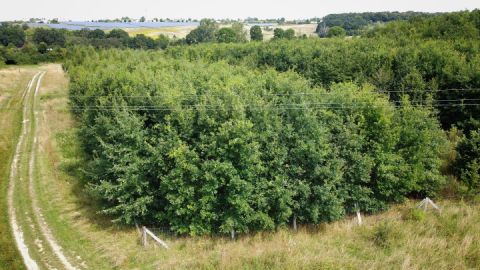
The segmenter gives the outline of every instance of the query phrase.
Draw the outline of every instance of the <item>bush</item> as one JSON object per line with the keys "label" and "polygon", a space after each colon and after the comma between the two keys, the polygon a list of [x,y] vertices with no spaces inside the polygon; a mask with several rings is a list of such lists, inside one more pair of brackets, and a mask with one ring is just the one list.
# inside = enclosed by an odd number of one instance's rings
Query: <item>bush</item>
{"label": "bush", "polygon": [[418,221],[423,221],[426,217],[426,215],[425,211],[415,207],[416,208],[411,208],[406,211],[403,215],[403,219],[405,220]]}
{"label": "bush", "polygon": [[475,194],[480,193],[480,129],[472,131],[460,141],[457,147],[458,157],[457,155],[456,166],[457,173],[460,177],[460,180],[467,186],[470,193]]}
{"label": "bush", "polygon": [[12,45],[16,47],[22,47],[25,43],[26,38],[24,30],[21,26],[16,25],[12,25],[8,23],[1,23],[0,26],[0,45],[6,46],[11,45]]}
{"label": "bush", "polygon": [[250,27],[250,39],[253,41],[262,41],[263,39],[263,35],[261,27],[257,25]]}
{"label": "bush", "polygon": [[381,247],[379,248],[387,249],[391,248],[394,243],[398,240],[399,236],[399,234],[390,223],[384,222],[382,222],[382,223],[374,227],[373,231],[372,240],[376,246]]}
{"label": "bush", "polygon": [[37,44],[44,43],[50,46],[59,46],[64,47],[66,42],[65,31],[63,30],[54,29],[40,28],[35,28],[32,39]]}
{"label": "bush", "polygon": [[334,27],[329,28],[327,33],[327,37],[331,38],[334,37],[344,37],[346,36],[346,32],[342,27],[338,26],[334,26]]}

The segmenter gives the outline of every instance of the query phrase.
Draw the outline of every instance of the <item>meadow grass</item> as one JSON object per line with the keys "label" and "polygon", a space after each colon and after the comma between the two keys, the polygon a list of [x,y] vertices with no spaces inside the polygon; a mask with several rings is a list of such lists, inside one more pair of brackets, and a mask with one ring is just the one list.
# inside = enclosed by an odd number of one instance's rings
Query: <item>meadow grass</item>
{"label": "meadow grass", "polygon": [[22,110],[21,111],[22,101],[22,95],[24,90],[35,71],[32,67],[7,67],[0,70],[0,269],[24,269],[23,262],[17,250],[11,231],[8,215],[7,198],[8,180],[10,172],[10,167],[16,145],[21,128]]}

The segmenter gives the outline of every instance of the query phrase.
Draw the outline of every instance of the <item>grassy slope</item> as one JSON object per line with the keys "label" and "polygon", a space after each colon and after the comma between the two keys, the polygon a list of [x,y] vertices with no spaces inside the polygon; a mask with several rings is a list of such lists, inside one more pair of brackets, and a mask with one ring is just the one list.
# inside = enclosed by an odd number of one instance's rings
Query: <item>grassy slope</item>
{"label": "grassy slope", "polygon": [[235,243],[225,239],[199,238],[169,239],[170,250],[157,249],[152,245],[145,249],[140,247],[135,229],[123,229],[109,223],[106,219],[96,215],[95,204],[81,191],[77,176],[82,160],[74,130],[74,124],[67,110],[67,81],[58,65],[51,65],[44,81],[39,103],[44,112],[39,122],[40,136],[39,169],[41,175],[36,186],[39,198],[47,220],[61,245],[71,254],[75,254],[92,269],[170,269],[174,268],[187,269],[291,269],[361,269],[365,268],[388,269],[464,269],[480,267],[480,206],[451,201],[439,201],[443,209],[441,214],[429,212],[423,220],[403,220],[404,213],[415,205],[413,201],[394,207],[386,213],[364,218],[364,226],[358,227],[351,218],[338,222],[309,229],[302,228],[297,234],[287,230],[241,237]]}
{"label": "grassy slope", "polygon": [[23,262],[16,248],[11,231],[8,219],[7,198],[8,180],[13,153],[16,145],[21,127],[22,110],[21,109],[21,98],[23,91],[34,74],[35,70],[29,67],[14,67],[12,68],[5,68],[0,70],[0,171],[0,265],[0,269],[24,269]]}

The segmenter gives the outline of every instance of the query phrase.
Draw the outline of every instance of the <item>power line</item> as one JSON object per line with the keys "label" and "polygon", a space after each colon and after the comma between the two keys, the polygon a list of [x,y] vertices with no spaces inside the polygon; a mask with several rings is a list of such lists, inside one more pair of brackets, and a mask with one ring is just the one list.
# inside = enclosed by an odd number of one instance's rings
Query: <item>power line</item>
{"label": "power line", "polygon": [[[386,106],[397,108],[405,107],[405,105],[397,105],[384,103],[386,104],[381,104],[351,105],[334,104],[332,105],[314,105],[302,104],[291,106],[244,106],[237,108],[220,108],[219,106],[215,107],[204,107],[206,111],[231,111],[244,109],[253,110],[262,110],[266,111],[271,110],[300,110],[323,109],[332,109],[336,110],[347,109],[372,108]],[[89,106],[76,106],[65,109],[37,109],[37,111],[68,111],[71,109],[98,111],[117,111],[122,109],[126,109],[132,111],[156,111],[199,110],[200,108],[196,106],[168,108],[157,106],[146,107],[144,106],[107,106],[103,107]],[[455,104],[440,104],[434,105],[414,104],[410,104],[407,106],[416,107],[428,107],[426,108],[442,107],[447,108],[447,107],[480,106],[480,103],[459,103]],[[0,109],[0,111],[15,111],[23,109],[19,107],[20,108],[10,108]]]}
{"label": "power line", "polygon": [[[469,88],[459,89],[453,88],[451,89],[441,89],[437,90],[433,89],[423,90],[416,90],[412,89],[408,90],[375,90],[376,93],[410,93],[427,94],[432,93],[458,91],[462,92],[471,91],[479,91],[480,93],[480,88]],[[151,95],[123,95],[115,96],[116,92],[112,92],[112,94],[110,95],[57,95],[64,97],[89,98],[112,97],[137,98],[149,98],[170,96],[174,96],[174,94],[179,92],[171,93],[167,93]],[[257,93],[253,93],[259,96],[320,96],[324,95],[339,94],[335,92],[309,93],[303,92],[298,93],[276,93],[278,94],[271,93],[267,94]],[[184,94],[180,92],[182,98],[183,97],[199,97],[203,96],[214,97],[222,97],[231,96],[227,93],[223,94]],[[49,95],[49,97],[56,97],[56,95]],[[235,92],[230,95],[235,95]]]}

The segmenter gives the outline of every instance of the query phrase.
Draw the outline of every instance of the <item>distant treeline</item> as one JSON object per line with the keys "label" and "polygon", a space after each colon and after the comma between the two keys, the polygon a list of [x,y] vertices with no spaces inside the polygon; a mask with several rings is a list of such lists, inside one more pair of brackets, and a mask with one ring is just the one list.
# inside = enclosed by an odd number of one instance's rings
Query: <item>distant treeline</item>
{"label": "distant treeline", "polygon": [[115,48],[148,49],[165,49],[171,42],[167,36],[161,35],[156,39],[151,38],[141,34],[132,37],[125,31],[121,29],[114,29],[108,32],[98,29],[94,30],[86,29],[71,31],[64,29],[40,28],[30,28],[26,25],[22,25],[10,23],[2,23],[0,26],[0,65],[5,64],[35,64],[41,62],[52,62],[64,60],[67,48],[74,46],[92,46],[96,48]]}
{"label": "distant treeline", "polygon": [[322,21],[317,29],[317,32],[321,33],[322,28],[341,27],[345,30],[348,35],[355,35],[359,33],[359,30],[363,29],[365,26],[378,23],[386,23],[391,21],[404,20],[409,20],[413,18],[428,18],[434,16],[440,15],[442,13],[433,13],[417,12],[410,11],[406,12],[375,12],[353,13],[330,14],[324,17]]}
{"label": "distant treeline", "polygon": [[[189,45],[201,43],[243,43],[248,41],[248,35],[252,41],[263,41],[262,27],[258,26],[251,27],[249,33],[245,29],[244,24],[236,22],[230,27],[220,27],[218,23],[211,19],[202,19],[198,27],[190,32],[185,38],[177,39],[172,39],[165,35],[161,34],[156,39],[139,34],[132,37],[123,29],[114,29],[107,32],[99,29],[91,30],[87,28],[79,30],[73,30],[45,28],[29,28],[27,24],[9,23],[1,23],[0,28],[0,64],[35,64],[41,62],[59,61],[64,59],[67,48],[75,46],[90,46],[100,49],[112,48],[152,50],[165,49],[169,46]],[[274,32],[274,40],[281,39],[292,39],[296,38],[294,30],[276,28]]]}

